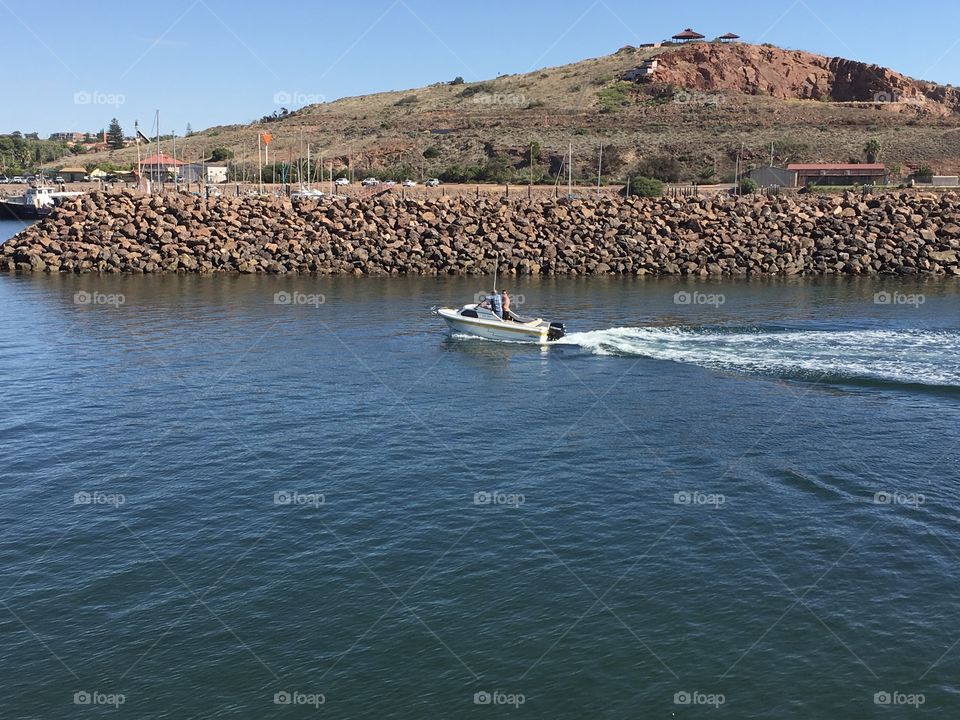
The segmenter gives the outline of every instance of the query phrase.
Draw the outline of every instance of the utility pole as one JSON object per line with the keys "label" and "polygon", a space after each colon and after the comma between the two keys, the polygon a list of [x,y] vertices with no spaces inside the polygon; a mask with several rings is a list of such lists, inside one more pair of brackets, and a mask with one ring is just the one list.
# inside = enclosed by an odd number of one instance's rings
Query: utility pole
{"label": "utility pole", "polygon": [[597,195],[599,199],[600,196],[601,179],[602,167],[602,154],[603,148],[602,143],[600,145],[598,165]]}

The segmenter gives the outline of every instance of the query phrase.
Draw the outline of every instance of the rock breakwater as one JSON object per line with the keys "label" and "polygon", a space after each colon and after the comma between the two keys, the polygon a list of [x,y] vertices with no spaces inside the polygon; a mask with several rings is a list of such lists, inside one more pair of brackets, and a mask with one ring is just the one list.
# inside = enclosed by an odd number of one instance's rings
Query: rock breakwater
{"label": "rock breakwater", "polygon": [[808,275],[819,274],[960,275],[960,196],[906,193],[729,197],[678,199],[605,198],[544,200],[449,198],[406,200],[391,194],[363,200],[331,198],[298,202],[273,197],[225,197],[206,200],[185,193],[145,196],[128,192],[96,193],[72,200],[41,221],[8,240],[0,249],[0,272],[243,273],[302,273],[390,275],[489,274],[499,253],[501,273],[521,275]]}

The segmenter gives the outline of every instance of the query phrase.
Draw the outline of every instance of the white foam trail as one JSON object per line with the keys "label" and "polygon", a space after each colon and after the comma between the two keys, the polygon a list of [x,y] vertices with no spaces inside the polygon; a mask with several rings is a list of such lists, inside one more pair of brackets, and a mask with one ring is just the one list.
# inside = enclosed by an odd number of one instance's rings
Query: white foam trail
{"label": "white foam trail", "polygon": [[599,355],[638,356],[738,371],[771,374],[830,376],[873,379],[897,382],[960,387],[960,334],[941,331],[860,330],[838,331],[730,331],[673,327],[651,328],[620,328],[568,334],[561,343],[578,345]]}

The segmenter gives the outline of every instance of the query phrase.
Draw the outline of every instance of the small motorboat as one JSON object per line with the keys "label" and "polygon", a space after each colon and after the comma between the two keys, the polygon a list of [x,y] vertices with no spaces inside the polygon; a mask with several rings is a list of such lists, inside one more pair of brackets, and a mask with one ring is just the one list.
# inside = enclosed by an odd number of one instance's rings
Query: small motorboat
{"label": "small motorboat", "polygon": [[543,344],[563,338],[566,332],[563,323],[545,321],[539,318],[526,318],[510,311],[503,311],[495,301],[499,296],[494,294],[476,303],[467,304],[458,309],[450,308],[436,308],[435,313],[445,320],[451,331],[492,340],[515,342],[533,342]]}

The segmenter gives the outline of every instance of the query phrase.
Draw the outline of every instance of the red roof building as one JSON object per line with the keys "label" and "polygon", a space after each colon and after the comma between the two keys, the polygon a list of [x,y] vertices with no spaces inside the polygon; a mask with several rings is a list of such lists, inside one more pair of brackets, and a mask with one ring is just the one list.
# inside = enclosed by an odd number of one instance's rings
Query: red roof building
{"label": "red roof building", "polygon": [[178,168],[185,163],[165,154],[162,153],[145,158],[140,161],[140,175],[154,181],[163,182],[170,181],[174,179],[178,173]]}
{"label": "red roof building", "polygon": [[722,42],[731,42],[740,38],[741,37],[733,33],[728,32],[723,35],[719,36],[718,40]]}

